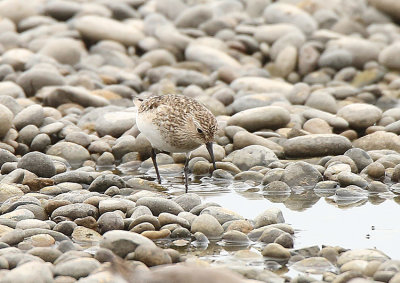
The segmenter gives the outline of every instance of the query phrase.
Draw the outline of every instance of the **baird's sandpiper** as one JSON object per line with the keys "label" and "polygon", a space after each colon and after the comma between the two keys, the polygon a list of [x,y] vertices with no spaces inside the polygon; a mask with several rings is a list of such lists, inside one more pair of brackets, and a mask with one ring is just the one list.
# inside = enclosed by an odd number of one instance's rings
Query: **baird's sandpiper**
{"label": "baird's sandpiper", "polygon": [[202,145],[205,144],[211,158],[215,171],[216,167],[213,151],[213,143],[217,128],[217,121],[213,114],[202,104],[194,99],[182,95],[172,94],[165,94],[165,95],[150,97],[143,101],[136,101],[138,108],[136,122],[138,128],[143,135],[148,139],[152,146],[151,156],[156,173],[158,181],[161,185],[161,180],[156,159],[156,150],[170,152],[186,152],[186,161],[184,166],[185,184],[186,193],[188,189],[188,164],[190,152]]}

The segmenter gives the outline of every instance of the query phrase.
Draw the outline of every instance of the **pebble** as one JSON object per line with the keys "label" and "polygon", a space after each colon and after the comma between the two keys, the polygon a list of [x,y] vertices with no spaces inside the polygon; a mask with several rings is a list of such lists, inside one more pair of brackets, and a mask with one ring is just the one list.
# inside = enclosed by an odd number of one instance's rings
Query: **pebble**
{"label": "pebble", "polygon": [[193,61],[199,62],[210,68],[212,70],[217,70],[222,67],[239,68],[240,64],[233,58],[222,51],[207,45],[192,43],[186,48],[185,53],[186,58]]}
{"label": "pebble", "polygon": [[75,203],[73,204],[68,204],[55,209],[51,214],[51,218],[53,218],[61,216],[66,217],[73,220],[77,218],[81,218],[87,216],[94,216],[96,219],[98,214],[98,209],[94,206],[89,204],[81,203]]}
{"label": "pebble", "polygon": [[216,218],[211,215],[207,214],[202,214],[196,218],[193,222],[191,226],[191,231],[193,234],[197,232],[201,232],[202,233],[209,238],[216,238],[220,237],[223,233],[223,229],[221,225]]}
{"label": "pebble", "polygon": [[313,134],[315,135],[310,135],[295,137],[287,140],[284,145],[284,151],[286,155],[293,157],[309,157],[331,155],[335,155],[342,154],[349,150],[352,146],[351,142],[346,138],[342,136],[331,134]]}
{"label": "pebble", "polygon": [[236,114],[229,118],[228,125],[233,125],[242,127],[249,131],[255,131],[266,128],[280,128],[285,126],[289,122],[290,118],[289,112],[285,109],[281,107],[275,106],[266,106],[264,107],[259,107],[242,111]]}
{"label": "pebble", "polygon": [[44,118],[44,114],[43,109],[40,105],[34,104],[24,109],[15,116],[13,120],[13,123],[17,129],[21,129],[26,126],[29,125],[41,126],[43,122]]}
{"label": "pebble", "polygon": [[367,261],[376,260],[382,262],[388,259],[388,257],[382,252],[378,250],[368,249],[357,249],[353,250],[347,251],[341,254],[340,255],[338,259],[338,265],[341,266],[344,264],[353,260],[363,260]]}
{"label": "pebble", "polygon": [[183,194],[175,198],[174,201],[184,209],[184,211],[189,211],[196,206],[201,204],[201,199],[197,194],[191,193],[185,193],[187,194]]}
{"label": "pebble", "polygon": [[249,239],[246,234],[243,233],[239,231],[233,230],[226,232],[222,235],[222,240],[228,245],[248,245],[249,243]]}
{"label": "pebble", "polygon": [[271,225],[269,224],[284,223],[285,221],[283,215],[280,209],[276,208],[269,208],[263,212],[258,215],[254,220],[255,224],[254,223],[254,228],[258,228],[264,226]]}
{"label": "pebble", "polygon": [[166,251],[161,248],[154,246],[150,247],[145,245],[139,245],[135,250],[135,252],[134,259],[142,262],[148,266],[150,267],[164,264],[168,264],[172,263],[171,257],[169,255]]}
{"label": "pebble", "polygon": [[104,234],[103,238],[100,242],[100,247],[110,249],[114,253],[119,256],[123,258],[131,252],[135,251],[136,247],[140,245],[146,245],[150,247],[154,247],[155,245],[151,240],[139,234],[133,232],[117,230],[112,230],[114,231],[109,231]]}
{"label": "pebble", "polygon": [[263,15],[265,19],[266,19],[268,23],[289,23],[299,28],[306,34],[312,34],[317,28],[317,24],[315,20],[307,13],[300,9],[295,6],[287,4],[281,3],[275,3],[268,6],[264,11]]}
{"label": "pebble", "polygon": [[235,91],[239,91],[239,90],[243,91],[260,92],[260,93],[267,92],[276,92],[285,94],[289,94],[293,87],[291,84],[282,81],[276,80],[260,77],[253,77],[249,76],[235,79],[229,86]]}
{"label": "pebble", "polygon": [[171,200],[158,197],[141,197],[136,203],[137,206],[141,205],[146,206],[150,209],[153,214],[153,215],[157,216],[163,212],[167,212],[176,215],[184,211],[180,205],[175,202]]}
{"label": "pebble", "polygon": [[322,174],[315,168],[311,165],[305,162],[299,161],[288,165],[285,169],[282,175],[282,181],[290,187],[299,186],[303,186],[313,187],[320,181],[322,181]]}
{"label": "pebble", "polygon": [[118,213],[112,212],[104,212],[99,218],[97,222],[100,230],[100,233],[103,234],[108,231],[115,230],[121,230],[124,228],[124,224],[122,216]]}
{"label": "pebble", "polygon": [[289,250],[283,247],[279,244],[275,243],[270,243],[266,245],[262,251],[262,255],[265,257],[281,260],[288,260],[290,257],[291,256]]}
{"label": "pebble", "polygon": [[100,264],[96,259],[88,258],[75,258],[77,259],[72,259],[56,264],[54,270],[54,274],[57,276],[70,276],[76,279],[78,279],[82,277],[87,277],[89,274],[100,266]]}
{"label": "pebble", "polygon": [[323,257],[310,257],[312,258],[307,258],[302,260],[295,263],[294,262],[293,268],[298,271],[303,272],[305,272],[315,274],[322,274],[326,272],[335,272],[336,268],[333,264]]}
{"label": "pebble", "polygon": [[0,137],[4,137],[6,135],[13,125],[13,121],[14,115],[7,107],[1,104],[0,105],[0,120],[1,124],[0,129]]}
{"label": "pebble", "polygon": [[348,121],[350,126],[357,129],[362,128],[366,128],[373,125],[380,119],[382,115],[382,111],[378,107],[367,104],[355,103],[346,106],[340,109],[337,113],[338,116],[343,118]]}
{"label": "pebble", "polygon": [[88,189],[89,191],[94,192],[105,192],[109,187],[114,186],[121,188],[125,187],[126,185],[123,179],[120,177],[116,175],[112,174],[105,174],[97,177],[90,185]]}
{"label": "pebble", "polygon": [[213,206],[211,206],[202,210],[201,214],[199,215],[208,214],[216,218],[221,225],[229,221],[238,220],[243,220],[243,217],[236,213],[232,211],[225,208]]}
{"label": "pebble", "polygon": [[104,17],[93,15],[88,15],[81,17],[75,21],[74,26],[80,33],[84,38],[86,38],[97,41],[98,40],[113,40],[120,43],[128,46],[131,45],[136,45],[144,36],[142,32],[134,26],[129,25],[125,25],[115,20]]}
{"label": "pebble", "polygon": [[37,261],[31,261],[20,265],[16,267],[9,272],[5,274],[2,280],[6,282],[50,282],[53,280],[53,276],[50,265],[45,264]]}
{"label": "pebble", "polygon": [[400,138],[395,134],[382,131],[379,131],[366,135],[354,141],[353,145],[356,147],[366,151],[386,149],[391,150],[396,150],[394,151],[400,150]]}
{"label": "pebble", "polygon": [[18,164],[18,168],[22,168],[27,170],[35,174],[40,177],[43,177],[48,178],[54,176],[56,173],[56,169],[51,158],[44,154],[39,152],[30,152],[25,155],[19,160]]}
{"label": "pebble", "polygon": [[84,161],[89,159],[90,157],[89,152],[85,148],[80,145],[69,142],[58,142],[50,147],[46,152],[46,154],[51,155],[53,155],[61,157],[68,161],[69,164],[73,166],[81,165]]}
{"label": "pebble", "polygon": [[260,166],[258,165],[264,166],[274,161],[277,161],[278,159],[273,151],[263,146],[257,145],[251,145],[235,151],[229,154],[224,160],[231,162],[235,165],[241,170],[247,170],[255,166]]}

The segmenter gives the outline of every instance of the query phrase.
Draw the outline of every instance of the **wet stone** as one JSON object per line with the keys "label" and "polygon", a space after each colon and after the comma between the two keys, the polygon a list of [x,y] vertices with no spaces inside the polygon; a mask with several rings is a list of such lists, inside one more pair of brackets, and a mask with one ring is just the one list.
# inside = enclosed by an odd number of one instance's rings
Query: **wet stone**
{"label": "wet stone", "polygon": [[177,228],[172,231],[170,235],[171,238],[189,238],[191,237],[191,233],[188,229],[184,228]]}
{"label": "wet stone", "polygon": [[305,162],[300,161],[295,163],[288,165],[283,173],[282,177],[282,181],[286,183],[289,187],[298,186],[310,186],[312,187],[320,181],[322,180],[322,176],[320,172],[311,165]]}
{"label": "wet stone", "polygon": [[289,250],[276,243],[271,243],[267,245],[266,245],[264,249],[262,251],[262,255],[269,258],[278,259],[287,260],[290,258],[290,254]]}
{"label": "wet stone", "polygon": [[330,262],[326,259],[322,257],[310,257],[312,258],[307,258],[297,262],[293,265],[293,268],[298,271],[305,272],[307,272],[315,274],[322,274],[325,272],[334,272],[336,271],[336,267]]}
{"label": "wet stone", "polygon": [[141,233],[141,234],[149,239],[154,240],[166,238],[170,236],[171,232],[169,229],[162,229],[159,231],[145,231]]}
{"label": "wet stone", "polygon": [[163,226],[167,224],[177,224],[185,228],[189,229],[190,227],[190,226],[189,222],[185,219],[178,216],[174,215],[170,213],[162,213],[158,216],[158,220],[161,226]]}
{"label": "wet stone", "polygon": [[222,240],[226,242],[226,244],[231,245],[248,245],[249,243],[249,239],[246,234],[243,233],[239,231],[233,230],[226,232],[222,235]]}
{"label": "wet stone", "polygon": [[276,208],[271,208],[266,210],[260,214],[254,219],[255,223],[254,228],[258,228],[264,226],[272,224],[280,223],[284,223],[285,221],[282,213],[280,209]]}
{"label": "wet stone", "polygon": [[201,204],[201,200],[199,196],[197,194],[191,193],[186,193],[188,194],[183,194],[180,196],[174,199],[175,202],[181,206],[184,210],[185,211],[189,211],[194,207],[200,204]]}
{"label": "wet stone", "polygon": [[381,163],[377,162],[374,162],[365,167],[365,169],[364,169],[369,176],[373,178],[378,179],[384,176],[385,174],[385,168]]}
{"label": "wet stone", "polygon": [[244,218],[243,217],[236,213],[225,208],[212,206],[207,208],[203,209],[200,215],[207,214],[211,215],[211,216],[215,217],[221,225],[228,221],[236,220],[240,220]]}
{"label": "wet stone", "polygon": [[191,231],[192,233],[201,232],[205,235],[210,238],[217,238],[221,236],[223,232],[223,229],[221,225],[216,218],[211,215],[207,214],[202,214],[194,220],[191,226]]}
{"label": "wet stone", "polygon": [[337,177],[339,184],[343,187],[345,187],[349,185],[355,185],[359,187],[364,188],[368,186],[368,182],[364,179],[358,175],[350,172],[342,172],[338,174]]}

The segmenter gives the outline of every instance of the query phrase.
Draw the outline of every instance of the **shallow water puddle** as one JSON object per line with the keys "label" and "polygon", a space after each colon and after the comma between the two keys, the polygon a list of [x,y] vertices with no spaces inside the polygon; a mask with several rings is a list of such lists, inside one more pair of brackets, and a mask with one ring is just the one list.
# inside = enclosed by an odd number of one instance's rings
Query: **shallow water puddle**
{"label": "shallow water puddle", "polygon": [[[264,196],[258,189],[244,183],[237,182],[233,183],[217,184],[208,178],[203,178],[201,184],[191,183],[189,191],[194,192],[201,196],[203,202],[214,202],[241,215],[246,218],[253,219],[267,208],[274,207],[281,209],[286,223],[292,225],[296,231],[295,235],[294,249],[317,245],[339,246],[347,249],[368,248],[376,248],[394,259],[400,258],[400,246],[395,244],[400,238],[400,200],[399,196],[387,198],[383,196],[370,195],[364,199],[348,199],[336,200],[328,193],[323,197],[318,196],[311,190],[305,190],[293,193],[288,196]],[[181,194],[183,186],[177,183],[177,178],[169,178],[169,193],[176,195]],[[220,252],[218,261],[226,259],[233,253],[224,253]]]}

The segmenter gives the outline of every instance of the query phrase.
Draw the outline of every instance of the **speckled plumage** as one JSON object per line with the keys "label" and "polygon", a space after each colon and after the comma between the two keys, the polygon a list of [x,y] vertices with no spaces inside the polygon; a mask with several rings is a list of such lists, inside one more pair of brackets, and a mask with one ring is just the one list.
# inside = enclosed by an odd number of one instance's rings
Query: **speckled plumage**
{"label": "speckled plumage", "polygon": [[[212,146],[217,129],[217,122],[215,117],[205,106],[194,99],[182,95],[170,94],[151,97],[138,104],[136,123],[138,128],[144,136],[148,139],[152,146],[152,158],[159,183],[161,183],[161,179],[158,170],[155,150],[170,152],[186,152],[188,156],[189,152],[197,148],[203,144],[205,144],[209,152],[215,169],[216,168],[214,158]],[[185,186],[187,192],[188,157],[184,169],[185,175]]]}
{"label": "speckled plumage", "polygon": [[[138,109],[137,121],[139,130],[147,137],[152,145],[159,150],[170,152],[187,152],[195,149],[201,145],[213,141],[217,128],[217,121],[211,112],[203,105],[194,99],[182,95],[166,94],[168,95],[157,96],[149,98],[142,102]],[[157,142],[146,134],[145,123],[149,128],[149,123],[153,124],[159,131],[160,138],[170,145],[164,148],[157,147]],[[202,133],[198,133],[197,129],[201,129]],[[190,127],[193,123],[196,127]]]}

